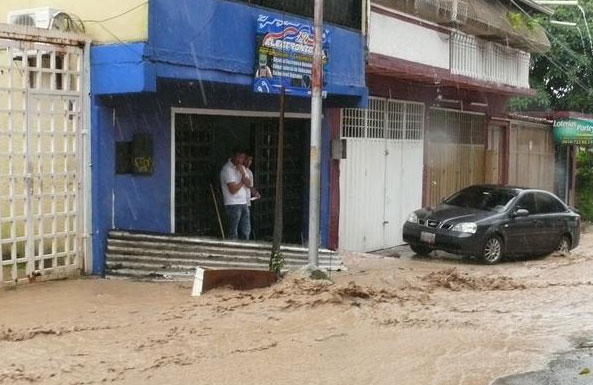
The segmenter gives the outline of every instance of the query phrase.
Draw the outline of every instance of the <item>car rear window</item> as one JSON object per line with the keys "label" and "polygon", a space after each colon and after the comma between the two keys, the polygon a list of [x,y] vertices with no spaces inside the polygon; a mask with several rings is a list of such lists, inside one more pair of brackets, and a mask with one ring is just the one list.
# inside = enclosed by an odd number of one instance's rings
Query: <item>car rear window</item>
{"label": "car rear window", "polygon": [[566,208],[559,200],[552,196],[548,194],[542,193],[537,193],[536,197],[537,201],[538,213],[557,213],[566,212]]}
{"label": "car rear window", "polygon": [[450,205],[469,208],[486,211],[501,211],[516,197],[517,193],[511,190],[499,189],[474,186],[469,188],[462,190],[443,202]]}

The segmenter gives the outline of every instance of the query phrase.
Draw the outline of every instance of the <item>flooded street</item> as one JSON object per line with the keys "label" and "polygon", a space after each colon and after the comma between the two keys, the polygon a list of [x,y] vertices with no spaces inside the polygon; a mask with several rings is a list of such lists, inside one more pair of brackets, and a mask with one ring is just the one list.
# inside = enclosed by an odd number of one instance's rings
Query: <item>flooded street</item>
{"label": "flooded street", "polygon": [[485,266],[445,254],[421,259],[402,252],[399,256],[346,255],[345,261],[350,271],[333,275],[334,284],[305,281],[290,277],[270,288],[244,292],[219,289],[198,298],[190,298],[190,285],[88,279],[32,284],[0,292],[0,384],[88,384],[109,383],[132,384],[238,384],[275,383],[292,384],[488,384],[502,376],[542,369],[558,353],[570,350],[583,341],[590,340],[593,332],[593,234],[585,234],[580,247],[568,255],[506,262],[495,266]]}

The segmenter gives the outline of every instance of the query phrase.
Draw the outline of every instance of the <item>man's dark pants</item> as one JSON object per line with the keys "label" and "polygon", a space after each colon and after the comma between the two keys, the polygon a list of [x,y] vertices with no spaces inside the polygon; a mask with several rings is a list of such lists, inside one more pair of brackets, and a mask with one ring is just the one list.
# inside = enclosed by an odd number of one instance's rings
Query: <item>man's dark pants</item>
{"label": "man's dark pants", "polygon": [[251,229],[250,212],[249,208],[246,204],[244,205],[226,205],[227,216],[228,220],[228,239],[234,239],[249,240]]}

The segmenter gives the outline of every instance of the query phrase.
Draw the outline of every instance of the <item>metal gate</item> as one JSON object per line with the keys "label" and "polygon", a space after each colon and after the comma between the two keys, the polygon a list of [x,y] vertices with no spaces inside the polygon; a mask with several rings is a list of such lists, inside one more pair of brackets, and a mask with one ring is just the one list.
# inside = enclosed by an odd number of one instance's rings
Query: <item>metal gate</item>
{"label": "metal gate", "polygon": [[552,126],[548,125],[517,121],[512,121],[511,124],[509,146],[509,184],[513,184],[533,188],[537,188],[553,192],[554,188],[555,150]]}
{"label": "metal gate", "polygon": [[0,26],[0,236],[1,254],[0,283],[24,279],[53,278],[79,272],[83,266],[87,244],[85,234],[88,226],[84,208],[87,203],[85,192],[89,181],[84,178],[83,160],[88,154],[88,134],[83,128],[83,109],[88,108],[83,93],[86,86],[84,40],[64,34],[6,26]]}
{"label": "metal gate", "polygon": [[402,228],[409,213],[421,206],[422,198],[423,143],[424,121],[424,105],[420,103],[405,102],[378,98],[371,98],[368,109],[345,109],[342,113],[342,137],[347,140],[347,159],[341,162],[340,171],[340,249],[368,251],[392,247],[402,243]]}
{"label": "metal gate", "polygon": [[[308,158],[304,149],[307,142],[306,121],[301,119],[285,119],[284,155],[283,178],[283,242],[294,244],[303,244],[302,223],[302,211],[305,189],[307,185],[306,172],[308,168]],[[269,120],[258,119],[252,126],[252,134],[254,138],[254,154],[256,186],[262,197],[252,208],[252,214],[256,239],[271,240],[273,235],[274,215],[276,188],[278,138],[278,123],[277,119]]]}
{"label": "metal gate", "polygon": [[180,234],[219,236],[219,230],[215,219],[216,215],[213,205],[210,187],[217,190],[219,185],[217,171],[213,164],[214,140],[215,128],[211,120],[195,114],[179,114],[175,115],[174,123],[175,185],[175,211],[173,232]]}
{"label": "metal gate", "polygon": [[430,108],[429,113],[429,123],[426,160],[429,196],[427,204],[433,206],[439,203],[444,198],[467,186],[486,182],[485,161],[486,141],[485,137],[486,125],[485,115],[481,114],[437,108]]}

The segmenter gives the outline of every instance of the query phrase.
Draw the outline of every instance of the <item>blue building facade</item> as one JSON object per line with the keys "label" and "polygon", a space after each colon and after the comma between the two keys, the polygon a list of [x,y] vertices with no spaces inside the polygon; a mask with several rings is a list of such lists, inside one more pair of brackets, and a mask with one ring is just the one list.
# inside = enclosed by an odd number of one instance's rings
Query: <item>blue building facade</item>
{"label": "blue building facade", "polygon": [[[148,41],[131,44],[118,44],[93,47],[91,53],[93,209],[93,236],[94,274],[103,274],[108,231],[114,229],[167,233],[216,235],[217,228],[210,223],[216,201],[216,174],[235,144],[248,145],[255,153],[255,177],[265,191],[272,191],[270,179],[273,175],[273,137],[279,109],[279,96],[254,93],[253,82],[256,54],[256,23],[258,16],[264,14],[298,23],[313,23],[309,19],[239,2],[224,0],[176,1],[150,0]],[[325,86],[322,162],[322,190],[321,237],[323,245],[327,246],[329,226],[329,192],[330,132],[336,123],[330,119],[332,109],[362,106],[366,103],[367,91],[365,84],[365,39],[360,30],[325,24],[331,36]],[[295,223],[287,239],[293,242],[305,242],[308,184],[309,98],[286,97],[288,154],[288,190],[284,198],[292,212],[287,215]],[[263,240],[269,229],[264,210],[253,207],[257,236]],[[271,201],[273,196],[261,194]]]}

